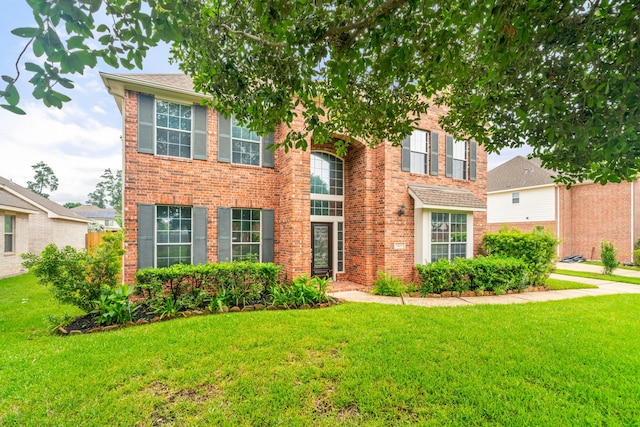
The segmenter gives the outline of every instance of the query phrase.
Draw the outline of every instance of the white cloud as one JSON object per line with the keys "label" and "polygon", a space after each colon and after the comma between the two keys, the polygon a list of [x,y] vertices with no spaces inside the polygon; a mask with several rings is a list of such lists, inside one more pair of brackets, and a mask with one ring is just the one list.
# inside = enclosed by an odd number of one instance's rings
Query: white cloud
{"label": "white cloud", "polygon": [[69,201],[85,201],[89,192],[93,191],[105,168],[121,169],[121,150],[120,129],[102,123],[94,118],[89,111],[73,105],[67,105],[62,109],[48,108],[36,103],[26,103],[23,107],[28,114],[24,116],[18,116],[4,111],[0,112],[0,162],[0,175],[22,185],[33,178],[33,170],[31,166],[42,160],[50,166],[59,180],[58,190],[52,193],[51,199],[63,203]]}

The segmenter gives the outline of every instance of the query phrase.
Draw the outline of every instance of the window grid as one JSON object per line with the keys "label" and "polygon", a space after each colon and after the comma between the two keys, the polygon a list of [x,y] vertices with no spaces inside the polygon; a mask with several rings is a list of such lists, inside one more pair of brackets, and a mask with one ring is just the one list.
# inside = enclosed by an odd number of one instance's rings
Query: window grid
{"label": "window grid", "polygon": [[415,129],[410,137],[410,171],[413,173],[424,174],[428,174],[428,148],[430,140],[430,133],[426,131]]}
{"label": "window grid", "polygon": [[452,213],[432,212],[431,217],[431,262],[435,262],[439,259],[444,258],[452,260],[458,257],[466,257],[467,235],[467,215],[462,213]]}
{"label": "window grid", "polygon": [[328,153],[316,152],[311,154],[311,194],[326,194],[338,196],[342,196],[344,187],[343,174],[343,161],[340,159]]}
{"label": "window grid", "polygon": [[11,253],[15,252],[15,215],[4,215],[4,253]]}
{"label": "window grid", "polygon": [[318,200],[311,200],[311,215],[326,216],[343,216],[343,202],[338,201]]}
{"label": "window grid", "polygon": [[520,200],[519,192],[514,192],[516,193],[512,193],[512,204],[519,204]]}
{"label": "window grid", "polygon": [[231,121],[232,133],[232,163],[257,166],[260,166],[261,143],[261,139],[256,133],[251,131],[246,127],[242,126],[234,117]]}
{"label": "window grid", "polygon": [[468,142],[463,140],[454,140],[452,156],[453,160],[453,178],[458,179],[467,180],[467,158]]}
{"label": "window grid", "polygon": [[343,272],[344,270],[344,222],[338,222],[337,225],[337,272]]}
{"label": "window grid", "polygon": [[156,206],[156,267],[160,268],[164,267],[168,267],[175,264],[191,264],[192,260],[191,256],[192,248],[192,208],[179,206]]}
{"label": "window grid", "polygon": [[159,155],[165,155],[175,157],[191,158],[191,125],[192,107],[166,101],[156,100],[156,153]]}
{"label": "window grid", "polygon": [[260,260],[261,226],[261,211],[258,209],[232,209],[232,261],[240,261],[249,258],[258,261]]}

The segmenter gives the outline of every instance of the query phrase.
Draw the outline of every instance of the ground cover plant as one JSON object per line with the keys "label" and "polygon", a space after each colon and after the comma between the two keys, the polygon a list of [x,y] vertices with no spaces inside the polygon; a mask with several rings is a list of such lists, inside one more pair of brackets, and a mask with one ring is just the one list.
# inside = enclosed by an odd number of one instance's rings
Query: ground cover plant
{"label": "ground cover plant", "polygon": [[639,423],[640,331],[640,295],[591,297],[544,303],[437,308],[348,303],[321,310],[265,311],[197,317],[98,334],[63,337],[48,334],[46,314],[79,313],[78,308],[59,305],[31,275],[0,280],[0,425],[72,426],[253,425],[321,426],[456,425],[635,425]]}
{"label": "ground cover plant", "polygon": [[612,281],[636,285],[640,285],[640,277],[631,277],[612,274],[607,275],[599,273],[576,271],[572,270],[556,269],[554,273],[567,276],[581,277],[608,281]]}

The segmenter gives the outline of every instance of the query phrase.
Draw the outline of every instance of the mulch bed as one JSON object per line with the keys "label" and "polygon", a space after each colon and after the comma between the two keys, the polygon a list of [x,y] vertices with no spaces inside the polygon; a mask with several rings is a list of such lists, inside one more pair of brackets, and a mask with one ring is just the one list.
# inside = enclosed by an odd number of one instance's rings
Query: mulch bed
{"label": "mulch bed", "polygon": [[[86,334],[113,330],[132,326],[136,326],[183,317],[189,317],[202,315],[215,314],[208,308],[198,309],[190,311],[183,311],[173,315],[162,317],[152,312],[152,308],[142,303],[137,310],[132,313],[132,320],[122,325],[118,324],[103,326],[99,325],[97,321],[98,315],[94,314],[87,314],[77,317],[69,325],[57,328],[57,333],[64,335],[69,335]],[[329,302],[312,305],[305,304],[298,307],[265,305],[260,303],[240,307],[236,306],[230,308],[225,306],[218,310],[217,313],[240,312],[271,310],[305,309],[318,308],[324,308],[338,304],[338,299],[329,296]]]}

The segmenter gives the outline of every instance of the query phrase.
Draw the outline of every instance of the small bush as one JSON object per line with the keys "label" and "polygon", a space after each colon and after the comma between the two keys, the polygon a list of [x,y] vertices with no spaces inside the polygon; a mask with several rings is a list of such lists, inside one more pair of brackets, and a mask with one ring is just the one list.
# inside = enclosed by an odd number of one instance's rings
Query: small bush
{"label": "small bush", "polygon": [[601,241],[601,261],[603,265],[603,274],[611,274],[614,269],[618,267],[620,263],[616,260],[617,251],[613,243],[606,241]]}
{"label": "small bush", "polygon": [[396,297],[401,296],[403,292],[405,292],[406,288],[400,278],[392,275],[390,273],[383,271],[378,271],[378,279],[374,280],[374,285],[372,293],[376,295],[388,296],[392,296]]}
{"label": "small bush", "polygon": [[136,311],[138,306],[129,303],[129,297],[133,292],[134,287],[131,285],[122,285],[103,292],[99,300],[95,301],[96,309],[92,312],[98,314],[97,323],[102,325],[123,324],[132,319],[132,313]]}
{"label": "small bush", "polygon": [[285,284],[276,286],[271,289],[272,305],[282,305],[286,307],[290,307],[295,306],[299,307],[305,304],[310,305],[329,301],[326,291],[330,279],[315,276],[311,279],[306,275],[302,275],[295,278],[289,286]]}
{"label": "small bush", "polygon": [[640,249],[636,249],[633,253],[633,264],[636,266],[640,266]]}
{"label": "small bush", "polygon": [[488,256],[507,257],[512,257],[520,259],[527,265],[527,277],[531,286],[543,286],[546,280],[553,269],[553,261],[556,256],[556,249],[558,241],[551,233],[541,228],[536,228],[532,233],[523,233],[516,229],[503,228],[499,233],[488,233],[483,236],[482,247],[485,252]]}
{"label": "small bush", "polygon": [[83,250],[78,250],[69,246],[60,249],[54,244],[47,245],[39,256],[29,253],[21,255],[23,259],[23,265],[38,278],[39,283],[51,287],[55,299],[61,303],[74,305],[87,313],[92,311],[103,293],[107,293],[117,285],[121,266],[122,246],[122,233],[118,232],[105,236],[105,240],[94,250],[88,253]]}
{"label": "small bush", "polygon": [[473,259],[458,258],[453,261],[441,259],[436,262],[425,265],[416,265],[420,279],[419,290],[422,295],[452,291],[493,291],[497,293],[503,293],[507,290],[516,290],[527,286],[527,266],[523,261],[513,258],[487,257],[480,257]]}

